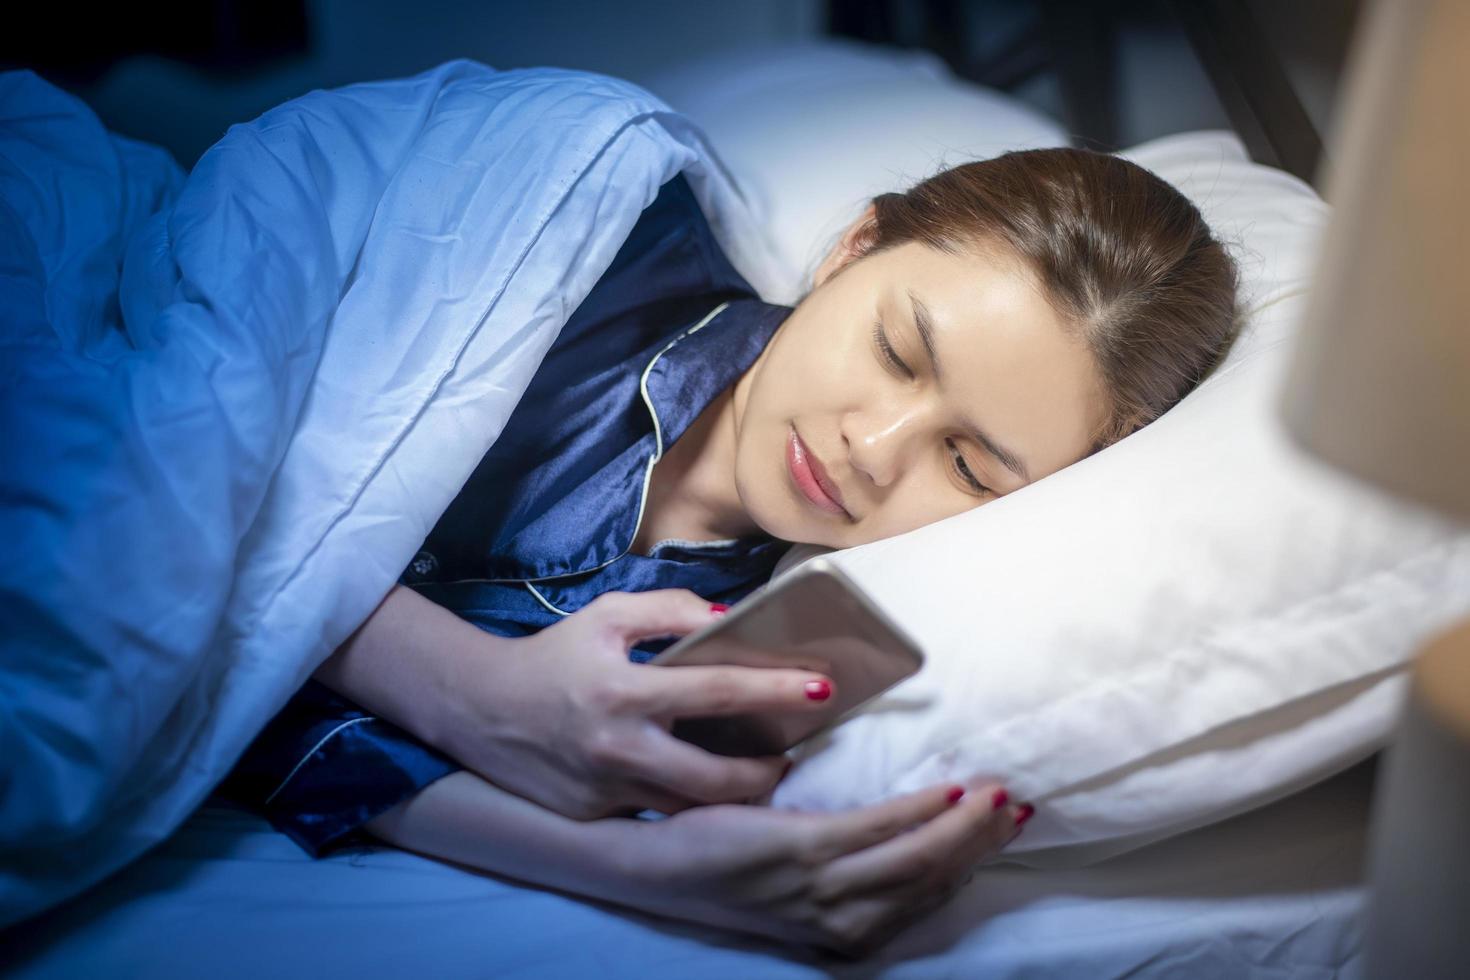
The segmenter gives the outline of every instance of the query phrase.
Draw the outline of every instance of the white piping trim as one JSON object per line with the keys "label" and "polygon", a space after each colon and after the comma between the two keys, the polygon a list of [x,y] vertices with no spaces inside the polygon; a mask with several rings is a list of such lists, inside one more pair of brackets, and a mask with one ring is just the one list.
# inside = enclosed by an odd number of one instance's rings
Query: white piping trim
{"label": "white piping trim", "polygon": [[643,487],[641,492],[638,516],[632,538],[622,554],[627,554],[637,537],[643,521],[652,470],[664,452],[661,423],[647,390],[647,381],[653,367],[662,355],[681,340],[699,331],[729,306],[728,301],[718,306],[692,327],[666,344],[646,366],[640,378],[640,393],[653,420],[656,442],[656,448],[646,467]]}
{"label": "white piping trim", "polygon": [[373,716],[365,716],[344,721],[325,735],[301,758],[277,787],[266,799],[263,805],[268,806],[272,801],[289,783],[308,760],[329,740],[348,727],[364,722],[374,720]]}
{"label": "white piping trim", "polygon": [[677,538],[667,538],[661,540],[654,545],[651,551],[656,551],[667,545],[673,545],[690,550],[706,549],[718,546],[726,547],[738,543],[738,539],[720,539],[699,541]]}
{"label": "white piping trim", "polygon": [[[678,342],[703,328],[727,308],[731,304],[727,301],[718,305],[696,324],[671,340],[655,354],[645,367],[640,377],[639,391],[653,421],[656,444],[655,450],[646,465],[637,518],[633,535],[624,551],[615,557],[592,568],[554,575],[542,576],[527,579],[513,578],[474,578],[458,579],[449,584],[468,582],[493,583],[517,583],[526,584],[574,576],[600,570],[628,553],[641,528],[653,469],[663,454],[661,421],[647,391],[647,380],[653,367],[662,356]],[[563,615],[571,615],[556,608],[532,589],[540,601],[550,609]]]}
{"label": "white piping trim", "polygon": [[549,610],[561,616],[567,616],[572,614],[557,607],[548,600],[532,585],[530,581],[524,581],[523,583],[535,598],[545,607]]}

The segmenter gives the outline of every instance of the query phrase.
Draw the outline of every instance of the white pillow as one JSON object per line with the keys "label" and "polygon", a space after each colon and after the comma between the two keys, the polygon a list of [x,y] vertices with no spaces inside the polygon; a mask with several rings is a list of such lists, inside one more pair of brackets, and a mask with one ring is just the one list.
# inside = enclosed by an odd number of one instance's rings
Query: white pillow
{"label": "white pillow", "polygon": [[925,52],[898,52],[862,43],[820,40],[734,49],[669,70],[647,82],[647,87],[700,125],[737,176],[753,207],[765,213],[769,243],[786,275],[775,283],[752,282],[769,302],[793,304],[800,296],[829,244],[876,194],[912,183],[948,165],[1013,150],[1066,144],[1065,130],[1051,119],[1006,96],[973,85],[955,84],[940,59]]}
{"label": "white pillow", "polygon": [[[1193,200],[1240,260],[1248,325],[1223,367],[1162,419],[1099,454],[986,506],[906,535],[831,554],[926,648],[926,669],[800,753],[801,762],[774,795],[775,804],[829,809],[870,802],[907,789],[982,773],[1004,778],[1016,797],[1037,802],[1037,817],[1007,854],[1037,864],[1087,861],[1269,801],[1357,762],[1384,744],[1398,705],[1403,664],[1423,637],[1470,608],[1470,537],[1445,520],[1413,511],[1317,466],[1289,445],[1277,419],[1282,372],[1329,210],[1308,184],[1251,161],[1231,133],[1194,133],[1159,139],[1122,154],[1167,179]],[[801,201],[803,215],[856,214],[853,201],[874,191],[871,174],[892,173],[887,191],[916,178],[913,146],[875,135],[924,129],[928,145],[970,145],[992,131],[988,117],[928,116],[929,100],[1001,99],[940,76],[902,90],[914,102],[869,99],[872,90],[832,77],[820,99],[744,101],[746,90],[661,93],[704,125],[742,183],[767,189],[770,201]],[[789,218],[772,222],[787,260],[824,245],[825,226]],[[786,558],[780,572],[821,550],[802,546]],[[819,147],[802,138],[814,119],[822,121]],[[840,171],[811,162],[818,157],[843,162]]]}

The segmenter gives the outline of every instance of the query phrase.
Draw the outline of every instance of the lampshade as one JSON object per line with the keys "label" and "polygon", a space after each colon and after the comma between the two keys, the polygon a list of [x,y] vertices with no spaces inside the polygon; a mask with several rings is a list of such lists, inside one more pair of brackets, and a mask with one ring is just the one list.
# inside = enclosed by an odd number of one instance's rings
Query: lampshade
{"label": "lampshade", "polygon": [[[1470,0],[1380,0],[1369,9],[1352,54],[1341,135],[1325,185],[1334,213],[1283,392],[1282,411],[1287,430],[1309,453],[1401,497],[1470,521],[1470,193],[1470,118]],[[1463,978],[1470,973],[1470,736],[1470,624],[1469,620],[1452,629],[1420,654],[1375,800],[1370,840],[1369,898],[1365,918],[1365,977]]]}
{"label": "lampshade", "polygon": [[1343,120],[1324,189],[1335,211],[1283,394],[1282,412],[1288,432],[1312,454],[1396,494],[1470,521],[1470,203],[1470,3],[1465,0],[1389,0],[1369,6],[1353,52]]}

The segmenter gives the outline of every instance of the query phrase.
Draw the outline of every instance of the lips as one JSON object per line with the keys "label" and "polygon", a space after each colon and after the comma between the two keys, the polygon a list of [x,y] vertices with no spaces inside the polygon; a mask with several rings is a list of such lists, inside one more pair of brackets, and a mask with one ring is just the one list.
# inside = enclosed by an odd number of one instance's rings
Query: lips
{"label": "lips", "polygon": [[843,505],[840,491],[832,481],[819,460],[802,441],[793,427],[787,445],[787,457],[788,469],[798,490],[814,505],[828,512],[850,517]]}

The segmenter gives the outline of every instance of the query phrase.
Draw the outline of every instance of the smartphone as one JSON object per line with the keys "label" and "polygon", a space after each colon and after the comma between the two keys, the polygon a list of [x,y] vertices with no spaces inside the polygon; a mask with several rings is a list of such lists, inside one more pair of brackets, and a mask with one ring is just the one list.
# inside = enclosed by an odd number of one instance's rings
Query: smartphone
{"label": "smartphone", "polygon": [[714,753],[730,756],[774,755],[793,747],[917,671],[924,661],[919,646],[831,561],[817,556],[757,590],[708,626],[689,634],[648,662],[655,666],[712,665],[800,668],[821,672],[833,680],[834,693],[823,709],[675,720],[672,734]]}

